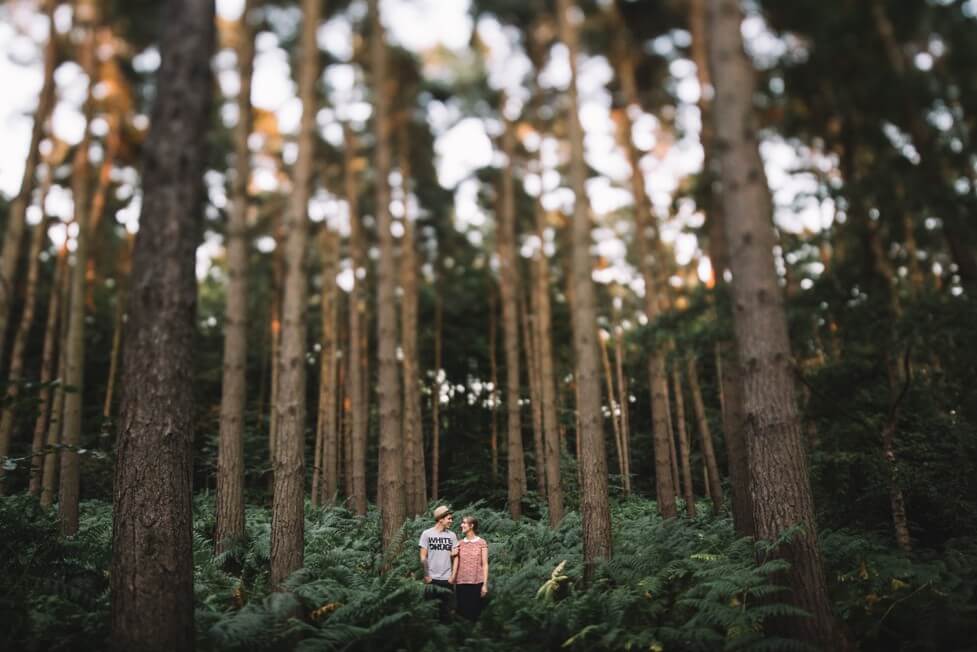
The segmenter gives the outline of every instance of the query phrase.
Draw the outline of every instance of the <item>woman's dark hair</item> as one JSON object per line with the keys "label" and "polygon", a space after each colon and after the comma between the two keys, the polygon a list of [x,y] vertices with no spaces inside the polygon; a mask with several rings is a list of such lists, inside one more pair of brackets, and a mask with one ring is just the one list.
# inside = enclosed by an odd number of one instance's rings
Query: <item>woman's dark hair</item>
{"label": "woman's dark hair", "polygon": [[462,520],[464,522],[468,522],[472,530],[478,535],[478,519],[471,515],[465,515]]}

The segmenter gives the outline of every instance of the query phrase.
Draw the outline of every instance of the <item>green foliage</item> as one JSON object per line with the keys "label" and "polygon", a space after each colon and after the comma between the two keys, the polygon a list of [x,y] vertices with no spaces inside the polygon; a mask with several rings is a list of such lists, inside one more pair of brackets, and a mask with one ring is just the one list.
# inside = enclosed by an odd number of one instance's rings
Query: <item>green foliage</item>
{"label": "green foliage", "polygon": [[[342,507],[306,508],[305,567],[288,579],[289,594],[269,591],[270,513],[266,508],[249,507],[246,517],[247,537],[221,556],[213,556],[213,504],[207,496],[195,500],[194,560],[197,645],[202,650],[426,650],[467,643],[489,650],[546,649],[594,649],[773,650],[804,649],[797,642],[773,637],[764,629],[767,619],[799,613],[781,601],[784,592],[774,578],[787,567],[783,560],[765,560],[771,546],[736,538],[728,519],[707,517],[661,521],[653,502],[634,497],[613,504],[614,557],[600,564],[590,585],[582,583],[581,516],[571,511],[556,531],[533,519],[512,520],[507,514],[476,503],[455,512],[475,515],[490,546],[490,593],[484,615],[474,627],[464,622],[438,623],[436,602],[424,599],[415,541],[430,520],[421,516],[405,524],[400,547],[387,559],[381,553],[378,511],[360,519]],[[977,539],[953,539],[941,550],[921,550],[909,557],[864,532],[829,530],[821,538],[835,611],[862,649],[959,649],[977,636]],[[0,570],[5,582],[0,609],[5,626],[0,648],[24,650],[102,649],[108,637],[111,508],[107,503],[83,502],[80,532],[71,539],[59,538],[55,514],[42,510],[31,496],[0,498]]]}

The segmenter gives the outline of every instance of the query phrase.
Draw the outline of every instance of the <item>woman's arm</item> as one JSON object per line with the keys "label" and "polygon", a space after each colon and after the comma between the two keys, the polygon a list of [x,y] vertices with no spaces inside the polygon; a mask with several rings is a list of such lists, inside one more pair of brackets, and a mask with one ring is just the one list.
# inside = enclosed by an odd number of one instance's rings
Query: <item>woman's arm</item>
{"label": "woman's arm", "polygon": [[451,584],[455,584],[458,570],[459,566],[459,556],[457,553],[457,548],[452,550],[452,568],[450,577],[449,582]]}
{"label": "woman's arm", "polygon": [[482,597],[486,595],[488,591],[489,572],[488,551],[488,547],[487,544],[481,547],[481,557],[483,572],[483,580],[481,592]]}

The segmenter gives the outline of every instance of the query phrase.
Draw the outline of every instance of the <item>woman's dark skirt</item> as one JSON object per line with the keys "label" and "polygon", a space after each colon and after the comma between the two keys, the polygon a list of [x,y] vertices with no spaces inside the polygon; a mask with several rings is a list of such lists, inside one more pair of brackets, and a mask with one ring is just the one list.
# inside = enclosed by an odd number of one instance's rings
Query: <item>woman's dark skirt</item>
{"label": "woman's dark skirt", "polygon": [[472,621],[477,620],[482,610],[484,601],[481,595],[482,583],[476,584],[458,584],[455,586],[457,602],[457,610],[460,615]]}

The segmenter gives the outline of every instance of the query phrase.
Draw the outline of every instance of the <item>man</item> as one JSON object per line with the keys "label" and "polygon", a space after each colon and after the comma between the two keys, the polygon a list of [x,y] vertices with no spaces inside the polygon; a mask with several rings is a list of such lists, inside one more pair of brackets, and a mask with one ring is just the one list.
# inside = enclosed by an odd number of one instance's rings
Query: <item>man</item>
{"label": "man", "polygon": [[424,582],[428,587],[428,597],[439,599],[439,613],[441,622],[448,622],[450,615],[452,594],[450,581],[452,568],[452,555],[457,542],[457,536],[450,529],[454,517],[449,507],[442,505],[435,508],[433,515],[435,522],[434,526],[424,531],[419,539],[420,557],[424,575]]}

